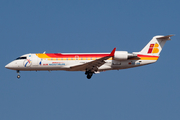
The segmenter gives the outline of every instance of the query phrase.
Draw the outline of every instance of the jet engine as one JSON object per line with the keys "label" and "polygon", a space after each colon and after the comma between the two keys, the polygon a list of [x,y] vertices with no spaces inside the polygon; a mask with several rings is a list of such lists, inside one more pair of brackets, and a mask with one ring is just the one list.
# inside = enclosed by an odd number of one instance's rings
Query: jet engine
{"label": "jet engine", "polygon": [[114,60],[128,60],[126,59],[137,57],[137,55],[128,53],[127,51],[115,51],[114,58]]}

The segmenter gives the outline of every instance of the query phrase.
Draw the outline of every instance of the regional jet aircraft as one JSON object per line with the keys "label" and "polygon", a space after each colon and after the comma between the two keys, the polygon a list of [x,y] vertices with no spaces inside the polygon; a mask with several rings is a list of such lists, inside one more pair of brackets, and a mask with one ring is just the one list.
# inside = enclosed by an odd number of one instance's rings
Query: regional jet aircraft
{"label": "regional jet aircraft", "polygon": [[12,70],[16,70],[18,74],[16,78],[20,78],[19,71],[51,71],[55,70],[76,71],[84,71],[87,76],[88,80],[89,79],[91,78],[93,74],[108,70],[117,70],[129,68],[136,67],[153,63],[157,61],[159,57],[159,55],[163,47],[167,40],[171,40],[170,37],[174,35],[168,35],[166,36],[154,36],[150,42],[139,52],[128,53],[127,51],[116,51],[116,48],[113,49],[111,53],[58,53],[31,53],[23,55],[19,57],[5,66],[7,68]]}

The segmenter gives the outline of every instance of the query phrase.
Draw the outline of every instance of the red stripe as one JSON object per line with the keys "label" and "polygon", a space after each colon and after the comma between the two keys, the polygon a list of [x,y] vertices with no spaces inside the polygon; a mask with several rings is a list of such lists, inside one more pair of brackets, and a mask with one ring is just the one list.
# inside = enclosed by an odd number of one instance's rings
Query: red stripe
{"label": "red stripe", "polygon": [[152,57],[159,58],[159,56],[155,56],[147,55],[142,55],[138,54],[138,57]]}
{"label": "red stripe", "polygon": [[71,58],[79,56],[80,57],[102,57],[109,56],[109,54],[68,54],[54,53],[47,53],[46,55],[52,58]]}

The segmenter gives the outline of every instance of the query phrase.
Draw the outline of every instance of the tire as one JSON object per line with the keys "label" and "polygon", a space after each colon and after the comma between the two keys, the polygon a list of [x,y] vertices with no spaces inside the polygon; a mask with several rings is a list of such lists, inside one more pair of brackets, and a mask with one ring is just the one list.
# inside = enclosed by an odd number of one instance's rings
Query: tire
{"label": "tire", "polygon": [[87,74],[87,78],[89,79],[93,76],[88,75]]}
{"label": "tire", "polygon": [[20,77],[20,75],[17,75],[18,80]]}
{"label": "tire", "polygon": [[90,79],[92,77],[93,73],[91,72],[90,71],[87,75],[87,78]]}

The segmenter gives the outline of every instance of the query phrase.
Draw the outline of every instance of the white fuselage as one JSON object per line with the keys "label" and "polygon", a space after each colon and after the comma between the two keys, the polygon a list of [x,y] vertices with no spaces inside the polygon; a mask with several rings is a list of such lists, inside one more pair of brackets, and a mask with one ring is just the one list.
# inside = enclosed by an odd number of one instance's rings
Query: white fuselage
{"label": "white fuselage", "polygon": [[[5,67],[13,70],[28,71],[43,71],[47,70],[49,71],[53,70],[57,70],[76,71],[86,71],[84,70],[79,69],[75,70],[71,69],[72,66],[75,66],[84,64],[92,61],[98,58],[89,58],[86,60],[85,58],[85,60],[79,57],[75,58],[62,58],[64,59],[58,58],[40,58],[36,55],[38,54],[26,54],[22,56],[6,65]],[[120,60],[109,59],[104,61],[106,62],[101,66],[98,69],[98,71],[111,70],[116,70],[130,68],[139,66],[156,62],[157,59],[149,60],[138,59]]]}

